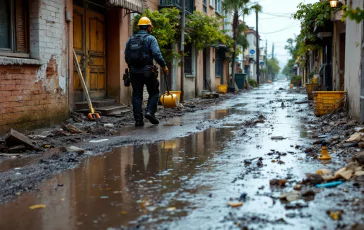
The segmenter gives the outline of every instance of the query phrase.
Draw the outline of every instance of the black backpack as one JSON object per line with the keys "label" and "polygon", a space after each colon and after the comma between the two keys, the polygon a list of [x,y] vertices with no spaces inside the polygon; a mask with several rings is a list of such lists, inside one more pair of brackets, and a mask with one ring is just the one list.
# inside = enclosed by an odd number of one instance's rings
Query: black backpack
{"label": "black backpack", "polygon": [[145,38],[149,36],[149,34],[145,35],[141,35],[143,36],[137,35],[132,37],[129,42],[130,52],[129,62],[128,64],[134,67],[143,67],[147,64],[148,58],[147,54],[144,54],[143,50],[144,48],[144,42]]}

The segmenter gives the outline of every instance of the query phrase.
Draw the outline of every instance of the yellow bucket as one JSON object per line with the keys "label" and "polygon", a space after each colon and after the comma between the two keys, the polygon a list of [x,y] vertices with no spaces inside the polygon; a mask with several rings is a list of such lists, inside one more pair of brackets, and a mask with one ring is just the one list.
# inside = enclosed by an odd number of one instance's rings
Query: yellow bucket
{"label": "yellow bucket", "polygon": [[347,91],[315,91],[313,93],[315,105],[315,115],[317,116],[324,115],[330,113],[336,109],[339,108],[343,108],[346,92]]}
{"label": "yellow bucket", "polygon": [[170,93],[166,92],[168,93],[161,95],[160,100],[164,108],[173,108],[178,106],[179,104],[179,99],[177,95],[178,94],[173,94],[169,92]]}
{"label": "yellow bucket", "polygon": [[226,84],[220,84],[222,85],[217,85],[217,92],[220,93],[227,93],[228,85]]}
{"label": "yellow bucket", "polygon": [[312,100],[313,99],[313,95],[312,92],[317,90],[317,84],[311,83],[307,83],[306,85],[306,89],[308,97],[308,100]]}
{"label": "yellow bucket", "polygon": [[314,77],[316,78],[312,78],[311,81],[311,83],[316,84],[318,83],[318,78]]}
{"label": "yellow bucket", "polygon": [[[181,97],[181,91],[169,91],[169,93],[174,94],[176,94],[179,100]],[[168,91],[165,91],[164,94],[168,94]]]}

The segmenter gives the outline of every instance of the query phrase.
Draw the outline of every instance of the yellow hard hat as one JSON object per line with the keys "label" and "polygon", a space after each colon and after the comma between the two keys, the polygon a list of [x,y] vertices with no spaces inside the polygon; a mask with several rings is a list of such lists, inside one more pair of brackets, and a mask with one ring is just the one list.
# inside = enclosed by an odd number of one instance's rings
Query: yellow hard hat
{"label": "yellow hard hat", "polygon": [[147,17],[141,17],[138,23],[138,26],[149,25],[153,27],[153,26],[150,19]]}

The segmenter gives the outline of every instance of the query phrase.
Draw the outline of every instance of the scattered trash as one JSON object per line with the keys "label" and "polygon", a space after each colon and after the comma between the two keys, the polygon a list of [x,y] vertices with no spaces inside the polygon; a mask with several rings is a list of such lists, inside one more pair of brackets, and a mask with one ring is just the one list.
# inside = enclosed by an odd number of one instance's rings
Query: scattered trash
{"label": "scattered trash", "polygon": [[29,138],[13,129],[12,128],[7,136],[6,135],[5,141],[8,147],[9,146],[13,146],[24,145],[29,148],[39,151],[40,151],[40,147],[39,149],[36,145],[35,146]]}
{"label": "scattered trash", "polygon": [[242,193],[240,196],[239,200],[241,201],[245,201],[247,197],[247,193]]}
{"label": "scattered trash", "polygon": [[98,143],[107,141],[110,139],[101,139],[99,140],[91,140],[88,142],[93,143]]}
{"label": "scattered trash", "polygon": [[274,140],[280,140],[287,139],[281,136],[272,136],[271,139]]}
{"label": "scattered trash", "polygon": [[18,153],[26,151],[26,147],[23,145],[19,145],[8,149],[8,152],[11,153]]}
{"label": "scattered trash", "polygon": [[364,138],[364,133],[357,132],[357,133],[352,134],[349,139],[348,139],[344,142],[358,142],[360,141],[363,136]]}
{"label": "scattered trash", "polygon": [[104,123],[104,127],[113,128],[115,126],[113,124],[109,123],[105,124]]}
{"label": "scattered trash", "polygon": [[42,209],[46,208],[46,205],[42,204],[36,204],[38,205],[33,205],[28,208],[32,210],[37,209],[41,209],[42,207]]}
{"label": "scattered trash", "polygon": [[341,220],[341,217],[343,213],[343,211],[339,210],[341,211],[327,211],[328,215],[334,220]]}
{"label": "scattered trash", "polygon": [[294,188],[296,190],[300,190],[302,187],[302,185],[298,184],[299,185],[295,185]]}
{"label": "scattered trash", "polygon": [[167,208],[167,211],[175,211],[176,209],[176,207],[171,207]]}
{"label": "scattered trash", "polygon": [[273,186],[280,186],[284,187],[286,184],[287,180],[283,179],[273,179],[271,180],[270,181],[270,185]]}
{"label": "scattered trash", "polygon": [[361,165],[364,165],[364,152],[360,152],[352,158],[352,160],[357,162]]}
{"label": "scattered trash", "polygon": [[282,200],[286,200],[290,202],[295,200],[299,200],[300,198],[301,197],[299,192],[297,191],[292,191],[290,192],[286,192],[282,194],[281,193],[280,199]]}
{"label": "scattered trash", "polygon": [[323,175],[331,174],[331,170],[327,169],[320,169],[316,171],[316,174]]}
{"label": "scattered trash", "polygon": [[325,141],[323,141],[322,144],[321,152],[321,156],[317,158],[320,160],[330,160],[331,158],[331,157],[328,152],[327,147],[327,145]]}
{"label": "scattered trash", "polygon": [[100,199],[108,199],[110,197],[108,196],[101,196]]}
{"label": "scattered trash", "polygon": [[316,184],[316,187],[319,188],[325,188],[334,187],[339,185],[343,183],[342,181],[335,181],[333,182],[326,183],[324,184]]}
{"label": "scattered trash", "polygon": [[70,124],[66,124],[68,125],[64,125],[61,127],[65,130],[70,132],[71,133],[83,133],[83,131],[76,127]]}
{"label": "scattered trash", "polygon": [[303,183],[311,184],[313,185],[320,184],[324,182],[324,178],[321,175],[317,174],[307,174],[307,176],[306,180],[303,181]]}
{"label": "scattered trash", "polygon": [[228,202],[227,204],[231,207],[240,207],[244,204],[241,202]]}
{"label": "scattered trash", "polygon": [[75,152],[79,154],[84,153],[85,151],[84,149],[74,146],[70,146],[66,147],[63,147],[63,151],[66,152]]}

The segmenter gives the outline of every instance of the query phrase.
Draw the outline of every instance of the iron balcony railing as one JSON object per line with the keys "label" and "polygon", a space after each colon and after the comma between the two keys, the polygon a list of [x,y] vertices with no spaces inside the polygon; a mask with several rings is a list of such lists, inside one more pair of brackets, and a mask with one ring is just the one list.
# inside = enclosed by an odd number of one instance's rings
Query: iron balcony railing
{"label": "iron balcony railing", "polygon": [[[181,10],[182,8],[182,0],[159,0],[159,9],[166,8],[176,7],[177,8]],[[187,13],[193,13],[194,9],[194,0],[185,0],[185,8]]]}

